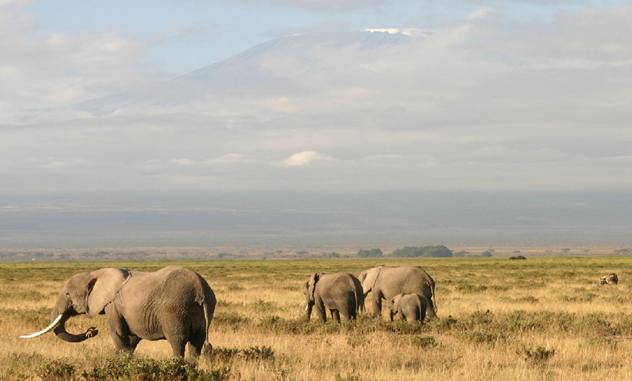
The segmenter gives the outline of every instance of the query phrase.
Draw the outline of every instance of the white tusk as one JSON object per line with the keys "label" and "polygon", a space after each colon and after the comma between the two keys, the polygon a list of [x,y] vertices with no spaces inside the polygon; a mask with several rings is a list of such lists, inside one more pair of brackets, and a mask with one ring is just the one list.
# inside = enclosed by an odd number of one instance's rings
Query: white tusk
{"label": "white tusk", "polygon": [[305,309],[306,313],[308,311],[309,307],[310,306],[306,304]]}
{"label": "white tusk", "polygon": [[29,339],[37,337],[42,335],[54,329],[62,318],[62,314],[59,314],[57,317],[49,326],[42,330],[28,335],[21,335],[20,338],[25,339]]}

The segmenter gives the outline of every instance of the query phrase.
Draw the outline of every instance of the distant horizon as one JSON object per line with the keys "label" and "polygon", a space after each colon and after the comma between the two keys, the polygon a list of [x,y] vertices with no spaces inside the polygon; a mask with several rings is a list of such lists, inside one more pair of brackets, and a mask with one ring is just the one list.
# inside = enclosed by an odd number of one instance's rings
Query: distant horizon
{"label": "distant horizon", "polygon": [[607,192],[378,192],[368,193],[276,192],[171,192],[137,193],[122,192],[118,193],[90,193],[2,197],[0,204],[0,247],[87,247],[190,246],[282,247],[373,246],[410,246],[444,244],[448,246],[600,246],[623,247],[632,245],[632,194]]}

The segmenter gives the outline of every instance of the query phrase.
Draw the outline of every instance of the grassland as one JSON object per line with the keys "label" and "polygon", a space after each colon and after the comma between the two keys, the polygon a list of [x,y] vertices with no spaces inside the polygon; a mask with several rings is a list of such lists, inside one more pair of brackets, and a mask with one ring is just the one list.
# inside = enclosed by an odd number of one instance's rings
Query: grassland
{"label": "grassland", "polygon": [[[204,274],[219,299],[211,336],[216,350],[199,361],[201,379],[231,380],[555,380],[632,379],[632,258],[622,257],[534,258],[514,262],[505,258],[424,260],[261,260],[176,262]],[[164,266],[167,262],[56,263],[0,264],[0,379],[42,379],[71,378],[105,379],[112,368],[126,366],[132,379],[158,378],[141,374],[167,375],[165,379],[174,378],[185,364],[152,361],[169,358],[170,350],[167,342],[141,342],[134,359],[118,358],[109,339],[104,318],[70,320],[69,328],[78,331],[95,324],[102,333],[81,344],[64,343],[50,334],[31,341],[20,341],[18,335],[40,329],[49,323],[49,310],[63,281],[73,273],[108,266],[124,267],[150,271]],[[346,271],[355,273],[378,264],[404,264],[421,264],[436,280],[439,319],[420,326],[386,322],[364,317],[354,324],[302,322],[303,297],[299,286],[310,272]],[[617,272],[621,281],[618,286],[599,286],[598,277],[612,271]]]}

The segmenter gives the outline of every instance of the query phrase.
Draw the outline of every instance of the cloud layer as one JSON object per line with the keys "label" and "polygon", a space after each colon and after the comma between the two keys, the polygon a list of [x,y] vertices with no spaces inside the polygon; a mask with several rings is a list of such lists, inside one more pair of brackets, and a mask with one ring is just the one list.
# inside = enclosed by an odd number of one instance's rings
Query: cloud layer
{"label": "cloud layer", "polygon": [[552,20],[524,20],[491,11],[480,11],[464,19],[415,34],[407,33],[322,31],[287,36],[259,45],[233,58],[168,81],[150,83],[137,65],[146,45],[114,33],[40,36],[37,27],[19,7],[0,13],[0,48],[4,56],[0,68],[0,120],[3,138],[0,142],[0,193],[58,190],[193,190],[204,189],[380,191],[385,190],[632,190],[632,107],[632,29],[632,7],[588,8],[558,13]]}

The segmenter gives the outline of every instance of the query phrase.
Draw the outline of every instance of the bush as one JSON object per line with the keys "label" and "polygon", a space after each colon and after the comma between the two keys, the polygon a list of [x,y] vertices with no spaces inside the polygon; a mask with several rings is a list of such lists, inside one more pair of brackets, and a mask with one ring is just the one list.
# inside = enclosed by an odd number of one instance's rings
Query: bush
{"label": "bush", "polygon": [[410,344],[420,348],[426,349],[436,347],[438,344],[435,338],[431,336],[412,336],[410,339]]}
{"label": "bush", "polygon": [[509,260],[524,260],[528,259],[526,257],[522,255],[517,255],[519,256],[513,256],[509,257]]}
{"label": "bush", "polygon": [[357,373],[351,372],[352,373],[348,373],[344,376],[340,375],[338,372],[335,377],[335,381],[362,381],[362,378]]}
{"label": "bush", "polygon": [[273,310],[274,308],[273,303],[269,302],[267,302],[261,299],[256,299],[253,306],[255,311],[260,312],[269,312]]}
{"label": "bush", "polygon": [[231,361],[236,358],[241,358],[248,361],[259,360],[265,361],[274,360],[275,356],[273,349],[268,346],[254,346],[243,349],[233,348],[214,348],[212,352],[205,354],[205,357],[210,360],[225,363]]}
{"label": "bush", "polygon": [[213,324],[220,326],[228,326],[232,328],[236,328],[241,326],[250,321],[248,317],[235,312],[220,312],[215,315],[213,319]]}
{"label": "bush", "polygon": [[38,369],[37,374],[41,379],[43,381],[69,380],[73,378],[75,373],[75,367],[70,364],[60,360],[55,360],[47,362]]}
{"label": "bush", "polygon": [[556,353],[555,349],[550,349],[542,346],[538,346],[538,347],[534,349],[522,348],[516,352],[522,359],[532,364],[537,365],[543,365],[549,361]]}
{"label": "bush", "polygon": [[241,350],[241,355],[244,359],[249,360],[274,360],[274,352],[271,347],[267,346],[253,346],[248,348]]}
{"label": "bush", "polygon": [[393,252],[393,256],[398,257],[452,257],[453,253],[450,249],[443,245],[436,246],[406,247],[397,249]]}
{"label": "bush", "polygon": [[175,358],[167,360],[140,359],[129,356],[125,356],[115,358],[107,359],[104,364],[82,372],[80,377],[87,381],[108,381],[112,380],[157,381],[223,381],[228,380],[230,373],[230,368],[224,367],[208,371],[196,369],[197,367],[181,358]]}
{"label": "bush", "polygon": [[377,248],[372,248],[374,249],[360,249],[357,254],[359,257],[366,258],[379,257],[383,257],[383,253],[381,249]]}

